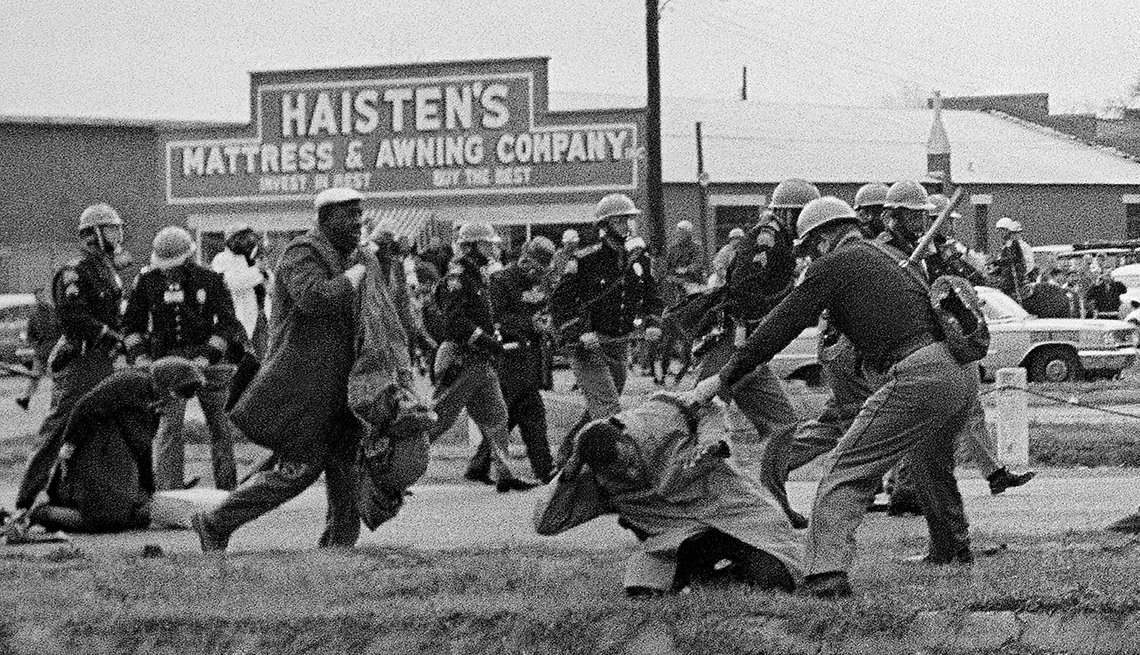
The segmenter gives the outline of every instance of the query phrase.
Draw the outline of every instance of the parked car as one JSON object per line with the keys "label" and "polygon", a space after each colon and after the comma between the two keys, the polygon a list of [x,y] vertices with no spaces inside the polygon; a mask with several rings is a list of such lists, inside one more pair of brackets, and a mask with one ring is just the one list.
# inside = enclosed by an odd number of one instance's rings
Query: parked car
{"label": "parked car", "polygon": [[34,294],[0,294],[0,375],[10,374],[8,366],[21,366],[25,368],[31,368],[34,353],[27,341],[26,329],[28,320],[37,305]]}
{"label": "parked car", "polygon": [[[1054,382],[1079,379],[1086,377],[1114,377],[1135,363],[1137,356],[1138,333],[1136,327],[1124,321],[1100,319],[1043,319],[1030,315],[1010,297],[992,287],[976,287],[991,334],[991,342],[988,354],[981,362],[984,377],[991,378],[998,369],[1017,366],[1026,368],[1028,380],[1036,382]],[[818,328],[807,329],[772,360],[771,367],[775,374],[786,379],[802,379],[812,384],[818,383],[820,368],[817,358]]]}

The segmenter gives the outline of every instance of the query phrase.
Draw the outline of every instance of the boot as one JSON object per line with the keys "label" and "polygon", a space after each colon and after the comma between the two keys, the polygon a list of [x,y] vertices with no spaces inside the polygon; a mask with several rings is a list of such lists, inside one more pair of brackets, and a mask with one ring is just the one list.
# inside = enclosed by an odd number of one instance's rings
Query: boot
{"label": "boot", "polygon": [[204,512],[199,512],[194,514],[190,518],[190,523],[192,527],[198,535],[200,545],[203,553],[216,553],[223,554],[228,545],[229,536],[216,531],[209,523],[208,513]]}
{"label": "boot", "polygon": [[536,482],[524,481],[514,477],[501,478],[495,485],[497,493],[506,493],[512,491],[528,491],[541,485]]}
{"label": "boot", "polygon": [[1012,474],[1007,467],[1002,467],[986,478],[989,484],[991,495],[996,495],[1000,494],[1009,488],[1021,486],[1033,479],[1036,475],[1035,471],[1028,471],[1018,474]]}

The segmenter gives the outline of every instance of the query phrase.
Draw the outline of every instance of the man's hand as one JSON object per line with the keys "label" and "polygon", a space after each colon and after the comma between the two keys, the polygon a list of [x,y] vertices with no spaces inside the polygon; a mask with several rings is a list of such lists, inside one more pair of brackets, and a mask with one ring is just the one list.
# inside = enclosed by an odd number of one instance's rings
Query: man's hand
{"label": "man's hand", "polygon": [[580,343],[586,348],[592,350],[598,350],[601,346],[599,335],[593,331],[582,334],[579,338]]}
{"label": "man's hand", "polygon": [[657,341],[661,339],[662,335],[662,330],[657,327],[648,327],[645,331],[645,338],[649,341]]}
{"label": "man's hand", "polygon": [[205,370],[209,365],[209,361],[207,357],[203,356],[198,356],[192,360],[192,363],[200,369]]}
{"label": "man's hand", "polygon": [[698,383],[692,390],[679,394],[678,397],[681,401],[689,405],[702,406],[707,404],[717,395],[721,388],[721,381],[719,375],[714,375]]}
{"label": "man's hand", "polygon": [[366,268],[364,264],[356,264],[344,272],[344,276],[348,278],[354,289],[358,288],[366,272]]}

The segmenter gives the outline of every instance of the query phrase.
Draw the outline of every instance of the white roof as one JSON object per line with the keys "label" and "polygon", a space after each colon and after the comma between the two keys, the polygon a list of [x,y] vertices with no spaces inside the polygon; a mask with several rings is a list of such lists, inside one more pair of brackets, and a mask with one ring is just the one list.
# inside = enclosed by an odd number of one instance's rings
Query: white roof
{"label": "white roof", "polygon": [[[696,180],[695,121],[702,121],[705,167],[714,183],[751,182],[774,183],[793,176],[821,183],[859,183],[924,178],[926,171],[926,145],[933,119],[932,109],[902,109],[679,98],[662,98],[663,179],[667,182],[691,182]],[[999,115],[971,111],[943,110],[943,121],[951,144],[952,170],[954,182],[980,184],[1067,184],[1140,185],[1140,163],[1112,150],[1088,145],[1052,130]],[[556,94],[550,103],[560,109],[630,106],[630,98],[622,96]]]}

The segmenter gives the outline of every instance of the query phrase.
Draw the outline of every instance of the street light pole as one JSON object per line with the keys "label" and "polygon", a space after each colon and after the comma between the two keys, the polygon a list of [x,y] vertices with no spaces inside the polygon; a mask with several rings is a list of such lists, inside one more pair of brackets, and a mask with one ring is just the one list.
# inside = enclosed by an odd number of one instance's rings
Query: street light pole
{"label": "street light pole", "polygon": [[661,119],[660,64],[658,30],[659,16],[658,0],[646,0],[647,87],[646,132],[646,194],[648,221],[650,230],[650,250],[653,255],[660,256],[664,250],[665,237],[663,207],[661,143]]}

